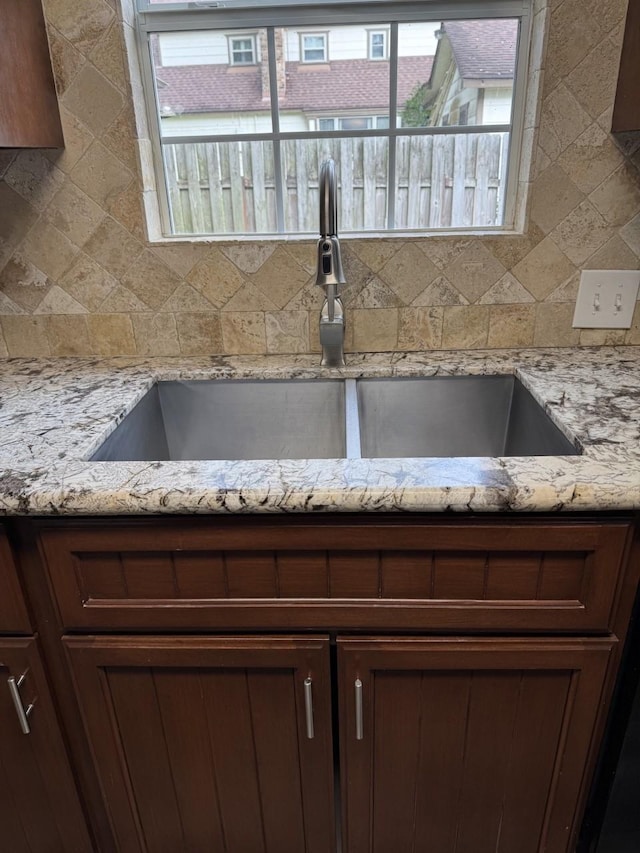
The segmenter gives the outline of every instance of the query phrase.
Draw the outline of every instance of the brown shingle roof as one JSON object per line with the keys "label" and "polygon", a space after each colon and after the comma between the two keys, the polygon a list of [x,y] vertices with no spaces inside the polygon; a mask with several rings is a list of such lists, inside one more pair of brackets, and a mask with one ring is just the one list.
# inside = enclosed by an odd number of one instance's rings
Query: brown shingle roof
{"label": "brown shingle roof", "polygon": [[[369,109],[374,110],[388,110],[389,98],[389,62],[363,60],[342,60],[316,65],[293,63],[286,63],[286,93],[280,104],[282,110],[337,111]],[[258,66],[237,68],[226,65],[195,65],[157,67],[158,88],[161,110],[182,113],[244,111],[263,111],[269,109],[269,104],[262,99],[261,72]],[[399,57],[398,72],[398,105],[402,105],[418,84],[426,82],[430,76],[433,57]]]}
{"label": "brown shingle roof", "polygon": [[518,29],[517,20],[506,19],[500,20],[486,20],[445,22],[442,26],[449,38],[461,76],[465,79],[510,79],[514,78]]}

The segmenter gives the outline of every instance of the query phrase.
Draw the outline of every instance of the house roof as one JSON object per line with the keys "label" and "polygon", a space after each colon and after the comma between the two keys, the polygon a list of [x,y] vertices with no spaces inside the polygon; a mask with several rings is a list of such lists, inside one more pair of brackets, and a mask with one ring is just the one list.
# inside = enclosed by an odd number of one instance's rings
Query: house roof
{"label": "house roof", "polygon": [[[316,65],[286,62],[286,91],[280,102],[280,110],[335,111],[356,110],[389,110],[389,62],[363,59],[334,61]],[[235,67],[221,64],[157,67],[158,91],[161,110],[180,113],[260,111],[269,110],[269,105],[262,97],[261,70],[259,66]],[[416,86],[425,82],[430,78],[433,56],[399,57],[398,64],[398,106],[403,105]]]}
{"label": "house roof", "polygon": [[514,78],[518,30],[518,24],[515,19],[483,20],[444,22],[442,27],[449,39],[459,71],[463,79],[510,79]]}

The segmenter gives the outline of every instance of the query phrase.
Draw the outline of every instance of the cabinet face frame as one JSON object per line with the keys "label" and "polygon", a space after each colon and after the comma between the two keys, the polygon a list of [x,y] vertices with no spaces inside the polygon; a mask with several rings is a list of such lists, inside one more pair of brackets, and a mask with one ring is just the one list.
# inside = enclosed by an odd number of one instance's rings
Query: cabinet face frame
{"label": "cabinet face frame", "polygon": [[33,630],[30,621],[19,580],[13,555],[6,533],[0,527],[0,634],[31,634]]}
{"label": "cabinet face frame", "polygon": [[[546,802],[537,850],[547,853],[567,853],[574,832],[575,809],[587,770],[589,750],[600,713],[604,682],[611,653],[616,645],[615,638],[566,640],[560,639],[387,639],[338,639],[341,763],[343,810],[343,853],[375,853],[379,850],[373,828],[376,824],[375,793],[381,802],[392,801],[396,793],[392,779],[386,779],[374,778],[374,761],[390,767],[396,758],[394,748],[387,746],[387,756],[376,737],[376,703],[374,698],[376,673],[467,673],[551,672],[568,674],[568,687],[550,780],[541,779],[550,788],[533,792],[541,802]],[[415,802],[418,798],[420,762],[429,751],[428,734],[420,744],[397,744],[398,750],[413,756],[416,774]],[[358,706],[356,680],[361,683],[362,738],[358,739]],[[478,850],[495,850],[495,840],[478,838]],[[464,771],[467,741],[459,757]],[[410,821],[399,818],[393,824],[406,828]],[[395,710],[402,703],[402,697],[399,693],[393,700]],[[417,764],[415,757],[425,742],[425,750]],[[427,843],[414,849],[432,851]],[[470,719],[463,716],[460,722],[468,727]],[[490,784],[484,775],[477,784]],[[434,694],[433,701],[437,707],[438,696]],[[379,827],[384,825],[379,813]],[[436,853],[449,853],[446,848]]]}
{"label": "cabinet face frame", "polygon": [[[120,731],[118,711],[129,696],[110,683],[109,673],[124,672],[127,678],[152,671],[174,673],[213,670],[222,674],[245,669],[253,673],[290,672],[295,683],[295,715],[297,723],[289,748],[298,754],[301,813],[294,814],[299,826],[303,825],[308,853],[327,853],[335,844],[333,777],[333,749],[328,637],[235,637],[226,639],[205,637],[64,637],[64,642],[88,738],[119,853],[154,853],[154,844],[145,838],[146,830],[159,831],[144,820],[156,806],[146,810],[139,782],[140,755],[135,756],[136,745]],[[137,713],[142,714],[138,725],[160,731],[154,721],[165,719],[156,693],[155,708],[127,708],[129,733],[136,724],[130,720]],[[159,791],[173,787],[175,802],[169,803],[169,820],[177,816],[186,791],[178,791],[166,775],[156,774],[151,780]],[[237,834],[243,821],[251,823],[240,802],[218,812],[221,827],[227,817]],[[304,681],[311,677],[313,704],[313,739],[308,737]],[[165,732],[161,749],[165,747],[175,755],[181,752],[179,742],[170,743]],[[256,773],[268,774],[269,768],[255,753]],[[203,831],[209,833],[222,831],[208,825]],[[262,718],[261,726],[280,722]],[[140,731],[141,742],[149,744],[148,736]],[[173,696],[174,709],[180,705],[180,697]],[[283,821],[281,831],[293,835]],[[267,845],[266,821],[262,827]],[[167,757],[166,768],[174,769]],[[207,711],[205,717],[209,727],[211,722]],[[151,715],[145,722],[144,710]],[[192,849],[185,840],[184,850]],[[206,765],[207,771],[218,764]],[[271,853],[273,845],[264,848]]]}
{"label": "cabinet face frame", "polygon": [[[16,639],[0,638],[0,824],[2,828],[2,848],[13,853],[49,853],[54,849],[72,853],[86,853],[94,848],[85,829],[85,820],[78,799],[72,774],[35,639],[29,637]],[[25,709],[32,701],[35,705],[28,718],[30,734],[23,734],[7,685],[7,679],[12,676],[18,680],[24,673],[26,677],[20,687],[21,700]]]}
{"label": "cabinet face frame", "polygon": [[[327,519],[279,522],[238,518],[212,520],[205,524],[187,520],[139,523],[42,525],[40,535],[51,584],[66,630],[250,630],[334,629],[414,631],[559,632],[609,632],[619,577],[631,524],[612,521],[524,521],[520,519],[469,524],[459,520],[422,522],[409,519],[379,522]],[[386,553],[401,561],[403,554],[421,551],[446,554],[461,552],[481,561],[484,551],[500,555],[567,555],[585,563],[569,594],[555,600],[543,596],[518,599],[504,594],[512,580],[502,569],[502,589],[490,598],[471,590],[449,597],[401,597],[401,593],[386,593],[382,561]],[[277,567],[272,581],[262,566],[250,567],[252,553],[285,555],[318,554],[319,571],[323,571],[322,552],[344,554],[343,596],[330,586],[327,595],[317,591],[286,598]],[[181,593],[175,561],[224,552],[245,554],[246,569],[255,579],[255,592],[249,580],[241,593],[234,594],[222,568],[217,592]],[[136,593],[130,593],[126,567],[118,564],[122,554],[140,555],[135,572]],[[369,593],[357,590],[365,571],[374,573]],[[312,573],[302,564],[292,570],[300,575],[308,570],[307,587],[317,586]],[[359,554],[372,554],[373,569],[358,562]],[[91,581],[107,584],[97,595],[91,591]],[[96,558],[95,568],[84,563],[85,556]],[[123,588],[109,593],[115,579]]]}

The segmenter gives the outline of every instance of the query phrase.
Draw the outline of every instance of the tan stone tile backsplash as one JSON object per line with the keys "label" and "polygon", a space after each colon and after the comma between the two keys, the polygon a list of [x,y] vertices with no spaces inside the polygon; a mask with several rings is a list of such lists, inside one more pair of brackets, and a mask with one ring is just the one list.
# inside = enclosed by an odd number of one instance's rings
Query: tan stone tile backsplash
{"label": "tan stone tile backsplash", "polygon": [[[131,0],[43,0],[66,144],[64,151],[0,151],[0,356],[79,355],[185,355],[318,352],[318,317],[322,294],[314,287],[315,242],[147,242],[144,207],[152,211],[154,190],[144,115],[134,116],[133,103],[142,96],[135,68],[125,54],[124,45],[133,43]],[[531,74],[541,82],[542,103],[527,105],[525,138],[533,141],[531,173],[522,172],[521,188],[531,181],[525,233],[517,235],[464,236],[343,240],[348,351],[627,344],[640,345],[640,301],[630,331],[576,330],[570,327],[581,269],[640,268],[640,134],[614,138],[609,132],[627,0],[538,0],[534,9],[548,28],[538,27],[532,50]]]}

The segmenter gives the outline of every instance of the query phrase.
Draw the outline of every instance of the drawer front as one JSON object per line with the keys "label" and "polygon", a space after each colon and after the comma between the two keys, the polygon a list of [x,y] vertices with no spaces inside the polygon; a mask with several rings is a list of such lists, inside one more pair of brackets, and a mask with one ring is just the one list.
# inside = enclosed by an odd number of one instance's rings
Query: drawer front
{"label": "drawer front", "polygon": [[629,523],[570,522],[488,521],[484,523],[392,521],[323,521],[234,519],[199,523],[180,519],[42,526],[41,537],[51,582],[66,629],[191,628],[203,629],[362,628],[429,630],[607,631],[630,530]]}
{"label": "drawer front", "polygon": [[20,584],[11,548],[4,530],[0,529],[0,634],[10,634],[31,633],[32,629]]}

